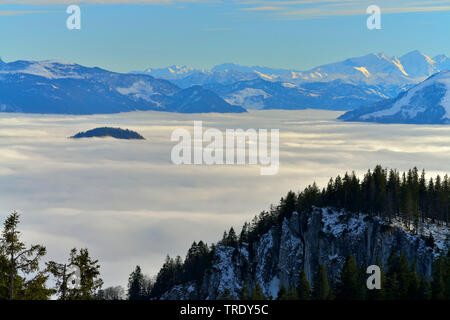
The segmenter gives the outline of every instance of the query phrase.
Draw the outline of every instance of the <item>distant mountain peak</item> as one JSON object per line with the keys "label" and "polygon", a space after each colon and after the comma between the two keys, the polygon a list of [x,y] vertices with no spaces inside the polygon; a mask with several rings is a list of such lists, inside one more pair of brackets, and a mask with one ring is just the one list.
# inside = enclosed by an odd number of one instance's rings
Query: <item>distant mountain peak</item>
{"label": "distant mountain peak", "polygon": [[442,54],[438,55],[432,58],[434,61],[439,62],[447,60],[448,58],[445,54]]}
{"label": "distant mountain peak", "polygon": [[346,113],[340,117],[341,120],[350,121],[361,121],[385,123],[402,123],[425,124],[450,124],[450,71],[443,71],[430,77],[418,85],[405,92],[401,93],[396,99],[391,99],[379,102],[372,105],[362,107]]}

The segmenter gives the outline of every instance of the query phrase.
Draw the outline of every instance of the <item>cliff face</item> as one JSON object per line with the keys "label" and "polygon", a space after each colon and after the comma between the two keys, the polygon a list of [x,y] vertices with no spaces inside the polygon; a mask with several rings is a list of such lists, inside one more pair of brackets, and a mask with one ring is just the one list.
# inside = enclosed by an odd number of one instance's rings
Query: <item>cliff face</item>
{"label": "cliff face", "polygon": [[[294,212],[289,220],[285,218],[281,226],[274,226],[251,245],[244,244],[239,249],[220,245],[216,248],[212,268],[207,271],[201,283],[186,283],[174,287],[163,295],[161,299],[215,299],[228,293],[238,298],[244,283],[249,289],[260,283],[265,296],[275,298],[281,285],[287,288],[297,285],[300,273],[304,269],[308,280],[311,284],[318,264],[325,265],[330,279],[334,279],[341,269],[348,254],[355,256],[359,264],[374,265],[379,259],[384,267],[393,248],[404,253],[410,264],[416,262],[418,271],[430,278],[433,260],[442,252],[447,251],[450,246],[450,232],[448,227],[427,223],[423,224],[417,234],[411,231],[399,221],[388,222],[364,214],[352,215],[326,208],[322,209],[316,208],[310,214]],[[430,234],[433,236],[434,242],[426,241]]]}

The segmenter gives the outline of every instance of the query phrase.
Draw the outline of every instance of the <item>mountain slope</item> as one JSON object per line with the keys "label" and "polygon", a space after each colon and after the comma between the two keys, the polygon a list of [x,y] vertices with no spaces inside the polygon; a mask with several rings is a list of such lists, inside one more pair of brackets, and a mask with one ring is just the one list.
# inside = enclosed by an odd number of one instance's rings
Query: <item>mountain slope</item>
{"label": "mountain slope", "polygon": [[[367,266],[377,265],[385,271],[386,280],[380,293],[392,299],[405,299],[408,294],[406,290],[399,295],[398,286],[415,290],[407,278],[399,279],[400,274],[416,273],[415,278],[430,282],[436,273],[436,263],[447,258],[450,264],[450,232],[447,208],[449,204],[450,182],[448,175],[428,179],[415,168],[403,173],[377,166],[359,179],[354,173],[330,179],[326,188],[321,189],[314,183],[298,193],[290,192],[268,211],[263,211],[250,222],[244,224],[238,236],[233,228],[223,234],[222,240],[209,246],[201,241],[192,243],[184,261],[179,257],[172,259],[168,256],[157,276],[149,297],[156,299],[198,299],[239,298],[243,294],[247,295],[259,286],[264,296],[275,298],[282,287],[288,289],[297,287],[302,270],[309,284],[313,284],[318,270],[324,268],[329,286],[338,289],[335,285],[339,283],[341,272],[348,258],[354,259],[357,269],[365,276]],[[365,289],[366,278],[355,279]],[[398,270],[402,259],[403,271]],[[426,285],[422,292],[426,296]]]}
{"label": "mountain slope", "polygon": [[161,299],[177,300],[192,299],[217,299],[224,296],[240,297],[242,287],[252,288],[259,284],[265,297],[276,298],[280,287],[290,288],[298,285],[301,270],[305,271],[308,282],[312,283],[319,264],[325,266],[330,279],[335,279],[341,269],[348,254],[355,256],[358,262],[367,265],[377,264],[379,260],[386,266],[392,249],[402,251],[410,264],[416,262],[416,270],[420,273],[430,276],[435,255],[442,250],[448,250],[450,232],[446,227],[428,226],[423,232],[430,232],[434,237],[443,240],[438,244],[442,247],[428,245],[423,235],[412,235],[398,224],[390,224],[377,218],[372,218],[368,215],[351,216],[341,211],[328,208],[316,208],[310,213],[293,213],[291,217],[283,220],[280,226],[273,226],[253,243],[244,243],[238,248],[227,245],[218,245],[213,254],[210,270],[200,283],[190,282],[177,285],[162,294]]}
{"label": "mountain slope", "polygon": [[222,99],[215,93],[200,86],[194,86],[180,91],[174,95],[171,104],[169,104],[168,108],[177,112],[186,113],[202,113],[205,105],[208,105],[209,112],[230,112],[239,113],[246,112],[246,110],[239,106],[235,105],[231,105]]}
{"label": "mountain slope", "polygon": [[398,96],[397,98],[384,101],[350,111],[338,118],[345,121],[363,121],[385,123],[402,123],[425,124],[446,124],[450,123],[450,71],[444,71],[432,76],[423,82]]}
{"label": "mountain slope", "polygon": [[[115,113],[139,110],[152,110],[174,112],[194,112],[188,108],[182,108],[176,104],[181,102],[174,96],[181,91],[181,89],[167,80],[162,80],[146,75],[116,73],[98,68],[90,68],[74,64],[64,63],[56,61],[43,61],[39,62],[27,61],[17,61],[0,65],[0,111],[6,112],[77,114]],[[196,103],[196,112],[233,112],[239,108],[229,105],[224,101],[219,105],[216,100],[214,106],[207,103],[212,100],[209,93],[201,100],[203,104]],[[191,101],[183,101],[186,106]]]}
{"label": "mountain slope", "polygon": [[307,83],[297,86],[287,82],[272,82],[259,79],[254,80],[237,82],[230,85],[223,85],[215,84],[205,85],[205,87],[219,94],[224,100],[233,105],[237,105],[242,106],[247,109],[276,109],[295,110],[309,108],[315,108],[335,110],[346,110],[378,101],[387,98],[372,87],[361,87],[346,83],[339,80],[328,82],[323,82]]}
{"label": "mountain slope", "polygon": [[[176,69],[172,66],[164,72],[155,71],[150,75],[157,75],[162,78],[170,80],[184,88],[195,85],[231,84],[235,82],[259,79],[274,82],[287,82],[299,86],[304,83],[313,82],[327,82],[338,80],[358,86],[369,86],[376,87],[379,92],[387,97],[394,98],[401,92],[424,80],[434,73],[450,69],[450,59],[444,55],[439,55],[432,59],[416,50],[406,54],[399,58],[395,57],[388,57],[385,53],[369,54],[364,56],[351,58],[345,60],[319,66],[309,70],[301,71],[293,69],[279,69],[257,66],[242,66],[231,63],[226,63],[215,67],[210,70],[197,70],[187,67]],[[179,70],[191,70],[185,73]]]}
{"label": "mountain slope", "polygon": [[425,76],[428,77],[435,73],[441,71],[438,69],[434,60],[423,54],[420,51],[416,50],[406,54],[399,58],[399,60],[407,73],[409,77],[416,78],[421,78]]}

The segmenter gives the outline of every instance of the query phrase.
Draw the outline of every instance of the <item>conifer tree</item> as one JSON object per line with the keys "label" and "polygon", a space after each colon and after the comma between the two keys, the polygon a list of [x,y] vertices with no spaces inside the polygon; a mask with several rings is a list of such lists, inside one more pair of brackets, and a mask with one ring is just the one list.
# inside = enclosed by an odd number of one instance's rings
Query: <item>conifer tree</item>
{"label": "conifer tree", "polygon": [[297,293],[297,289],[293,286],[290,286],[287,294],[286,300],[298,300],[299,298]]}
{"label": "conifer tree", "polygon": [[359,270],[357,266],[354,256],[348,255],[341,271],[336,287],[336,298],[340,300],[353,300],[360,299],[360,291],[359,274]]}
{"label": "conifer tree", "polygon": [[[45,288],[45,282],[47,278],[44,272],[39,272],[39,261],[46,253],[46,247],[39,245],[32,245],[27,249],[24,243],[20,241],[21,232],[17,228],[20,221],[18,212],[14,212],[8,216],[4,222],[4,227],[2,232],[0,253],[7,262],[8,284],[8,300],[19,298],[17,295],[23,288],[30,293],[32,287],[26,288],[29,285],[42,291],[49,290]],[[36,274],[33,278],[26,280],[24,278],[31,274]],[[24,277],[20,277],[20,272]],[[51,292],[47,292],[48,297]]]}
{"label": "conifer tree", "polygon": [[144,276],[139,265],[137,265],[134,271],[130,274],[128,282],[128,299],[131,300],[143,300],[144,298]]}
{"label": "conifer tree", "polygon": [[245,283],[243,284],[245,285],[243,285],[241,290],[239,299],[242,300],[249,300],[248,291],[248,289]]}
{"label": "conifer tree", "polygon": [[299,281],[297,289],[298,298],[301,300],[310,300],[311,298],[311,290],[310,285],[306,277],[306,272],[305,274],[304,268],[300,274],[300,276]]}
{"label": "conifer tree", "polygon": [[251,300],[264,300],[266,299],[264,295],[261,287],[259,283],[257,283],[255,287],[253,289],[251,295]]}
{"label": "conifer tree", "polygon": [[68,274],[61,273],[61,266],[65,265],[53,261],[49,262],[48,265],[50,271],[56,279],[58,283],[63,285],[57,286],[58,294],[65,299],[72,300],[86,300],[95,299],[96,292],[103,286],[103,281],[100,277],[100,265],[98,264],[98,260],[93,260],[90,256],[87,248],[83,248],[78,251],[75,247],[70,252],[68,262],[66,266],[73,266],[77,268],[77,274],[74,275],[77,281],[73,286],[67,282]]}
{"label": "conifer tree", "polygon": [[444,270],[445,272],[444,265],[444,259],[442,255],[437,259],[435,260],[433,264],[432,274],[431,291],[433,301],[434,300],[441,300],[445,299],[445,292],[446,294],[444,275],[445,277]]}
{"label": "conifer tree", "polygon": [[281,285],[279,291],[278,290],[277,300],[287,300],[287,297],[288,293],[286,287],[283,285]]}
{"label": "conifer tree", "polygon": [[324,265],[319,264],[318,269],[316,273],[314,278],[314,282],[312,296],[314,300],[327,300],[329,297],[329,289],[328,278],[326,269]]}

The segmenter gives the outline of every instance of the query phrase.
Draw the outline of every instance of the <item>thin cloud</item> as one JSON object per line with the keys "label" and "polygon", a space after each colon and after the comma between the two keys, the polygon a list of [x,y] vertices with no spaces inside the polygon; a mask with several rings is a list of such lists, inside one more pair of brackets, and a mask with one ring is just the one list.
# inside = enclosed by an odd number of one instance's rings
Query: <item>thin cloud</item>
{"label": "thin cloud", "polygon": [[41,5],[61,5],[82,3],[91,4],[142,4],[165,5],[170,5],[182,3],[221,3],[221,0],[21,0],[17,1],[5,0],[0,0],[0,4],[18,4]]}
{"label": "thin cloud", "polygon": [[49,10],[51,11],[48,10],[44,11],[0,11],[0,16],[10,16],[21,15],[32,14],[47,13],[51,13],[58,12],[60,11]]}
{"label": "thin cloud", "polygon": [[[309,18],[320,17],[343,16],[362,15],[366,15],[365,8],[356,8],[336,10],[332,10],[321,8],[312,8],[310,9],[304,9],[292,11],[287,11],[280,13],[280,16],[295,18]],[[381,8],[381,14],[391,14],[412,13],[429,12],[433,12],[450,11],[450,6],[418,6],[414,7],[405,7],[385,8]]]}
{"label": "thin cloud", "polygon": [[[307,19],[324,17],[339,16],[366,15],[366,8],[370,5],[374,4],[373,1],[365,0],[314,0],[292,1],[276,1],[254,0],[249,0],[245,1],[234,1],[238,5],[244,6],[254,5],[255,7],[238,8],[239,11],[266,11],[270,17],[277,17],[283,19]],[[424,12],[435,12],[450,11],[450,6],[444,4],[450,4],[450,0],[420,1],[404,1],[401,3],[392,3],[392,1],[380,0],[376,3],[381,9],[382,13],[387,14],[415,13]]]}
{"label": "thin cloud", "polygon": [[283,10],[286,8],[282,7],[268,6],[265,6],[261,7],[256,7],[242,8],[239,10],[244,11],[274,11]]}

